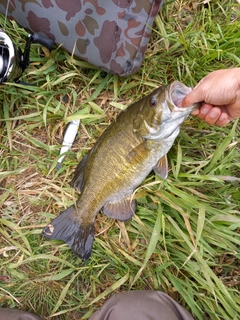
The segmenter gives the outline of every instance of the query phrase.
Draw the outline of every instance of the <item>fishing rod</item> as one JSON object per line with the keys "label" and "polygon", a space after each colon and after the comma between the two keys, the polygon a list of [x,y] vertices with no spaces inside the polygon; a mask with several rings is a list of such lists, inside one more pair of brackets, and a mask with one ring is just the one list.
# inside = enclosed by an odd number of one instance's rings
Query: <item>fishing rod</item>
{"label": "fishing rod", "polygon": [[29,55],[30,57],[30,51],[31,43],[37,43],[42,45],[51,50],[53,46],[53,41],[45,36],[41,34],[35,33],[28,34],[24,51],[17,47],[12,40],[8,35],[5,30],[6,30],[6,22],[8,13],[8,9],[10,0],[8,1],[6,8],[4,24],[3,29],[0,29],[0,84],[13,81],[18,83],[27,84],[23,82],[19,81],[19,79],[26,68],[29,66],[30,62]]}
{"label": "fishing rod", "polygon": [[[38,43],[51,50],[54,44],[52,40],[38,33],[34,33],[28,34],[24,51],[22,53],[22,50],[16,46],[6,32],[6,22],[8,13],[8,9],[10,0],[8,0],[6,8],[4,24],[3,29],[0,29],[0,84],[11,81],[25,85],[28,83],[19,80],[19,79],[24,71],[30,64],[30,48],[32,43]],[[63,159],[65,156],[67,151],[69,151],[74,141],[78,131],[80,120],[72,120],[68,125],[64,135],[61,148],[59,157],[56,168],[59,169],[61,168]]]}

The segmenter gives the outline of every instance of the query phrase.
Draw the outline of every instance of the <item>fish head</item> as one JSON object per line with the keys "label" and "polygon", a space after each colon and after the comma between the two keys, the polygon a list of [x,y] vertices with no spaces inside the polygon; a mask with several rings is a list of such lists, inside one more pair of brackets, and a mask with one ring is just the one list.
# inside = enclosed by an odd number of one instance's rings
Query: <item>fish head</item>
{"label": "fish head", "polygon": [[182,83],[178,81],[175,81],[169,85],[162,86],[154,91],[143,99],[141,101],[139,112],[133,123],[133,129],[134,133],[142,137],[142,138],[156,140],[170,137],[175,130],[179,130],[179,127],[193,110],[200,107],[199,103],[193,104],[184,108],[178,107],[183,99],[192,89],[186,86]]}

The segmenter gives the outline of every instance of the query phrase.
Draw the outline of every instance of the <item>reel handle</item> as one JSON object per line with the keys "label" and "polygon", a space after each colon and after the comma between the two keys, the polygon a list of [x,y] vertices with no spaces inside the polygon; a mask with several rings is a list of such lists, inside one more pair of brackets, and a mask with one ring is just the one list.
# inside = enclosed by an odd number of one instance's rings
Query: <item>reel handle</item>
{"label": "reel handle", "polygon": [[21,52],[20,62],[20,66],[22,69],[23,72],[29,65],[30,63],[29,57],[30,53],[30,49],[31,43],[37,43],[42,45],[51,50],[54,44],[52,40],[44,36],[37,33],[32,33],[34,34],[29,34],[27,38],[25,49],[22,55],[22,53]]}
{"label": "reel handle", "polygon": [[50,50],[51,50],[54,44],[53,40],[50,39],[44,36],[37,33],[33,33],[32,35],[31,33],[31,39],[32,43],[37,43],[42,45]]}

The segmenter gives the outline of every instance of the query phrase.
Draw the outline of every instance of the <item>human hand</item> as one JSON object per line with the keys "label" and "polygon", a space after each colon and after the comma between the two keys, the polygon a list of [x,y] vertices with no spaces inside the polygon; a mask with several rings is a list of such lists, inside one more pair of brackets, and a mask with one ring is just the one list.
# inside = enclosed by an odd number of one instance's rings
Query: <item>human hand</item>
{"label": "human hand", "polygon": [[207,123],[211,125],[215,124],[219,126],[223,126],[227,124],[231,121],[240,117],[240,68],[228,69],[218,70],[211,73],[204,77],[190,93],[186,95],[182,102],[181,107],[186,107],[197,102],[201,102],[202,104],[200,108],[193,111],[192,114],[207,122]]}

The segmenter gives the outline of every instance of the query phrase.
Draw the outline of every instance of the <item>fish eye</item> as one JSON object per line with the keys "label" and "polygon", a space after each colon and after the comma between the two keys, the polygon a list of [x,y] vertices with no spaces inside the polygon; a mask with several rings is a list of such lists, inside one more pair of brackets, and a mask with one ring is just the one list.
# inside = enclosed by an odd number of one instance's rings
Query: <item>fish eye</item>
{"label": "fish eye", "polygon": [[154,98],[152,98],[149,102],[149,106],[151,107],[155,107],[157,104],[157,100]]}

